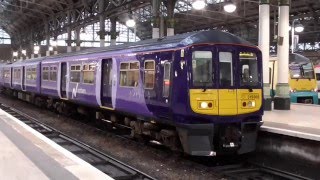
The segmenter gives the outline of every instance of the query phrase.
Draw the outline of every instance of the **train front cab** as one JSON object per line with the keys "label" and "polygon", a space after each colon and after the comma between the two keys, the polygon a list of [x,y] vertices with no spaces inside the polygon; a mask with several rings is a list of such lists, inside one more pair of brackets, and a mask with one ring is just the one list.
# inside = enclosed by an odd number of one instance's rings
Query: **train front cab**
{"label": "train front cab", "polygon": [[[300,55],[296,54],[290,54],[289,65],[289,79],[290,93],[289,91],[290,97],[290,101],[293,103],[297,103],[318,104],[319,102],[318,97],[316,77],[314,70],[314,67],[309,59]],[[271,89],[270,93],[271,97],[275,96],[278,72],[277,73],[278,67],[278,60],[276,56],[271,56],[269,66],[270,73]],[[293,60],[295,56],[301,57],[306,60],[301,63],[294,63]]]}
{"label": "train front cab", "polygon": [[318,104],[317,84],[315,76],[314,68],[311,62],[305,64],[297,66],[289,65],[290,77],[289,75],[290,94],[291,102],[297,103],[301,103]]}
{"label": "train front cab", "polygon": [[215,45],[210,46],[195,46],[191,47],[187,54],[187,62],[188,70],[191,75],[189,82],[189,95],[190,111],[193,117],[193,123],[178,129],[179,134],[184,150],[191,155],[209,156],[229,153],[240,154],[252,152],[255,148],[257,133],[262,123],[262,80],[262,70],[261,53],[258,48],[234,45]]}

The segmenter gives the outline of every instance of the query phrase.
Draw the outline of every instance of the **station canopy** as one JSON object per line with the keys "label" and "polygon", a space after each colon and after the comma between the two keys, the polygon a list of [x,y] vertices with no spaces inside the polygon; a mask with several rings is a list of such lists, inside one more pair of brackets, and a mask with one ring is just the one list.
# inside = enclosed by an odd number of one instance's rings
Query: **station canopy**
{"label": "station canopy", "polygon": [[[0,28],[7,32],[11,37],[13,41],[33,35],[33,38],[41,40],[45,39],[46,29],[46,25],[51,37],[66,33],[68,27],[84,27],[99,21],[99,16],[104,15],[107,19],[112,18],[116,18],[119,23],[125,24],[129,14],[136,20],[136,33],[140,39],[146,39],[151,38],[153,19],[153,15],[152,6],[153,0],[0,0]],[[174,17],[175,33],[181,33],[206,29],[218,29],[235,34],[251,42],[256,43],[258,38],[259,0],[232,0],[237,7],[236,11],[232,13],[228,13],[224,11],[225,0],[205,0],[205,7],[201,10],[197,10],[192,7],[193,0],[160,0],[160,11],[165,27],[168,17],[168,10],[170,4],[174,4]],[[304,26],[304,31],[299,34],[299,41],[307,43],[320,42],[320,5],[319,0],[291,0],[290,9],[290,23],[295,19]],[[270,23],[271,38],[277,33],[278,9],[278,0],[270,0]],[[99,4],[103,1],[103,11],[99,8]],[[68,21],[68,17],[71,17],[71,21]]]}

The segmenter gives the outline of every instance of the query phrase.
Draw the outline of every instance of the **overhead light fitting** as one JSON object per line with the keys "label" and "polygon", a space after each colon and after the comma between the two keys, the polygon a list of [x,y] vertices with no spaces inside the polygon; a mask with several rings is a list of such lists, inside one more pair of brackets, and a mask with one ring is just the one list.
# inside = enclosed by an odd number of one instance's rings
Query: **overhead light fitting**
{"label": "overhead light fitting", "polygon": [[227,2],[224,6],[224,11],[229,12],[227,13],[232,13],[236,10],[237,6],[233,3],[231,2],[233,1],[231,1]]}
{"label": "overhead light fitting", "polygon": [[34,51],[39,51],[40,49],[40,47],[38,46],[34,46]]}
{"label": "overhead light fitting", "polygon": [[296,32],[300,32],[304,31],[304,27],[301,23],[297,23],[299,24],[296,24],[294,28]]}
{"label": "overhead light fitting", "polygon": [[197,10],[200,10],[205,8],[206,4],[203,0],[196,0],[192,3],[192,7]]}
{"label": "overhead light fitting", "polygon": [[126,26],[130,27],[134,27],[136,24],[135,20],[133,19],[128,19],[126,22]]}
{"label": "overhead light fitting", "polygon": [[13,57],[17,57],[18,56],[18,52],[14,51],[13,53]]}

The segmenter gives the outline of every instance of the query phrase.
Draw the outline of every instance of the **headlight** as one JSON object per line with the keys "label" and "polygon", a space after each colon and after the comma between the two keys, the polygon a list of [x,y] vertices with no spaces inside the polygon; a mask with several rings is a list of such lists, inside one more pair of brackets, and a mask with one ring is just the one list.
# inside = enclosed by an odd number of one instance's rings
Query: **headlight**
{"label": "headlight", "polygon": [[200,105],[200,107],[204,109],[207,108],[208,108],[208,103],[206,102],[201,102]]}
{"label": "headlight", "polygon": [[318,90],[316,87],[315,89],[311,89],[311,91],[317,92]]}
{"label": "headlight", "polygon": [[248,107],[255,107],[255,102],[253,101],[249,101],[248,103]]}
{"label": "headlight", "polygon": [[290,93],[292,93],[296,92],[296,89],[290,89]]}

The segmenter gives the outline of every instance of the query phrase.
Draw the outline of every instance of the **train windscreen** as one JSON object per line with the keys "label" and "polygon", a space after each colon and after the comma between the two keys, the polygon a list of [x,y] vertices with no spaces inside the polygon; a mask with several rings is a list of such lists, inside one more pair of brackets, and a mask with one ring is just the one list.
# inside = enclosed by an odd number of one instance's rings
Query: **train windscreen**
{"label": "train windscreen", "polygon": [[290,65],[289,69],[290,71],[290,77],[293,79],[315,79],[313,67],[311,63],[308,63],[304,64],[300,64]]}
{"label": "train windscreen", "polygon": [[196,86],[200,87],[205,86],[212,86],[213,82],[212,75],[213,75],[212,56],[212,52],[210,51],[194,51],[192,55],[192,67],[193,81],[193,85]]}
{"label": "train windscreen", "polygon": [[255,53],[247,52],[240,52],[239,56],[240,58],[241,77],[240,84],[242,86],[259,86],[258,65],[257,57]]}
{"label": "train windscreen", "polygon": [[317,81],[320,81],[320,73],[316,73],[316,77]]}

